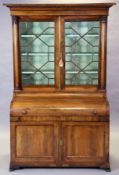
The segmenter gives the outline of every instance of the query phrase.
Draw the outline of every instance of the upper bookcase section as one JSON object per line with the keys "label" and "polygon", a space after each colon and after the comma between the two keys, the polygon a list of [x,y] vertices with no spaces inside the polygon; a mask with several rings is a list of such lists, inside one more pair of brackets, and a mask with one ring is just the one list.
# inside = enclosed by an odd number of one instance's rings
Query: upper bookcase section
{"label": "upper bookcase section", "polygon": [[[89,3],[71,4],[3,4],[8,7],[9,7],[11,11],[11,15],[14,16],[21,16],[23,15],[28,16],[32,14],[33,15],[45,15],[46,10],[47,11],[50,12],[46,15],[69,15],[74,14],[74,10],[75,11],[75,15],[108,15],[108,11],[110,7],[116,4],[116,3],[111,2],[113,3]],[[73,12],[72,10],[73,8]]]}

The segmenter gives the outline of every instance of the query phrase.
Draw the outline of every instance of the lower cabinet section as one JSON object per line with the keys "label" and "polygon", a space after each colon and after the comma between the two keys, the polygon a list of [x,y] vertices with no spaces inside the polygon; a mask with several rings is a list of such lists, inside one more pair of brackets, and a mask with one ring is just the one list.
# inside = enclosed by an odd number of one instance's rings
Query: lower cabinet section
{"label": "lower cabinet section", "polygon": [[109,150],[108,146],[109,142],[109,129],[108,122],[36,122],[23,122],[11,122],[11,167],[51,167],[63,167],[67,166],[74,167],[74,166],[79,167],[99,167],[108,168],[109,164],[108,155]]}

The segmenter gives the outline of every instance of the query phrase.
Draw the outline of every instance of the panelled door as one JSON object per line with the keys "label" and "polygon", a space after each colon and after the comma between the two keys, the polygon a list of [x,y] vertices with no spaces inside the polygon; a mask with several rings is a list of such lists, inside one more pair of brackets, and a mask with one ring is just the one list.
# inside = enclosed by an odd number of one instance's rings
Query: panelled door
{"label": "panelled door", "polygon": [[47,16],[45,17],[40,16],[33,20],[29,20],[24,18],[20,20],[19,25],[20,48],[21,70],[21,81],[22,87],[40,87],[55,88],[61,90],[73,89],[77,87],[80,89],[80,87],[97,87],[97,89],[99,85],[100,71],[100,60],[99,56],[100,46],[100,24],[99,19],[86,19],[88,18],[83,19],[78,16],[70,17],[66,16],[50,17]]}
{"label": "panelled door", "polygon": [[23,163],[24,162],[23,166],[25,166],[25,161],[26,163],[27,161],[26,166],[33,166],[32,162],[33,163],[34,161],[34,166],[56,166],[58,162],[58,156],[59,128],[57,123],[51,122],[29,122],[23,123],[25,122],[21,122],[16,124],[14,123],[11,124],[11,128],[13,132],[11,132],[11,138],[14,138],[12,144],[11,153],[12,151],[12,158],[13,162],[19,162]]}
{"label": "panelled door", "polygon": [[108,143],[109,142],[108,137],[108,125],[107,123],[99,122],[77,122],[63,122],[62,127],[62,166],[71,166],[69,165],[76,166],[80,166],[80,167],[84,165],[86,166],[90,165],[95,166],[101,164],[106,161],[105,158],[108,158],[108,149],[106,146]]}

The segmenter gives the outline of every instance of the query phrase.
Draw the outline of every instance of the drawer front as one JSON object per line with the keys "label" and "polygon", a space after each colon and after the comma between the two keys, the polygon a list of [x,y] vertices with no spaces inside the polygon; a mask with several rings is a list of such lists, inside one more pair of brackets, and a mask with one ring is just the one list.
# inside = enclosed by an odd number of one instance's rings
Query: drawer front
{"label": "drawer front", "polygon": [[[47,166],[45,165],[51,166],[55,166],[57,162],[58,156],[58,129],[57,125],[51,122],[47,122],[43,123],[44,122],[36,123],[25,123],[20,122],[20,124],[11,123],[11,145],[12,161],[14,162],[18,162],[22,164],[30,165]],[[15,147],[15,151],[14,149]]]}
{"label": "drawer front", "polygon": [[63,148],[62,152],[63,166],[73,165],[76,166],[95,166],[107,161],[108,155],[108,142],[109,144],[108,135],[109,137],[108,130],[108,123],[100,122],[82,122],[76,123],[78,122],[64,122],[62,126],[62,150]]}

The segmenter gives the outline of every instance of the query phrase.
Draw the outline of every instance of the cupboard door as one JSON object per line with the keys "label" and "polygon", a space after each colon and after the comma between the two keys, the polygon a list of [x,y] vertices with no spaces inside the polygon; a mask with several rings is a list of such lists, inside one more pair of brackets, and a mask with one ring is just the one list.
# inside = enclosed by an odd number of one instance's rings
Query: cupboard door
{"label": "cupboard door", "polygon": [[42,21],[21,21],[19,25],[20,37],[20,44],[21,64],[21,72],[22,86],[26,86],[43,85],[47,85],[54,86],[55,84],[55,71],[54,73],[55,67],[54,55],[55,49],[54,50],[55,46],[54,47],[55,39],[55,21],[48,21],[48,18],[46,21],[40,20]]}
{"label": "cupboard door", "polygon": [[65,85],[98,85],[98,81],[99,63],[99,49],[100,29],[100,25],[99,21],[76,21],[76,19],[69,21],[65,21],[64,25],[65,31]]}
{"label": "cupboard door", "polygon": [[[57,125],[53,123],[49,123],[45,122],[46,123],[42,123],[36,124],[37,123],[32,124],[26,123],[28,124],[17,124],[16,126],[12,126],[12,134],[14,137],[11,137],[16,139],[14,139],[14,143],[12,146],[12,150],[14,153],[14,146],[16,150],[15,154],[15,161],[18,162],[16,161],[23,163],[23,162],[27,164],[33,166],[35,163],[35,165],[40,166],[55,166],[57,162],[58,156],[58,127]],[[15,136],[14,136],[14,133],[16,133]],[[33,161],[34,164],[32,164]],[[14,130],[15,128],[15,132]]]}
{"label": "cupboard door", "polygon": [[83,122],[79,123],[73,122],[71,123],[63,123],[63,132],[62,136],[63,144],[63,154],[62,152],[63,160],[63,166],[67,165],[82,166],[96,166],[96,162],[98,166],[99,164],[100,163],[104,163],[102,162],[106,161],[108,153],[108,128],[106,124],[102,123],[85,123]]}

